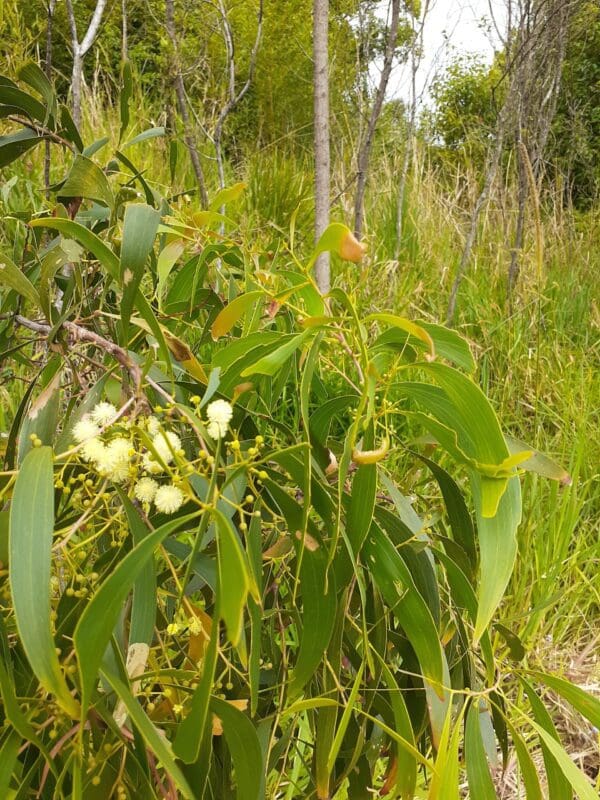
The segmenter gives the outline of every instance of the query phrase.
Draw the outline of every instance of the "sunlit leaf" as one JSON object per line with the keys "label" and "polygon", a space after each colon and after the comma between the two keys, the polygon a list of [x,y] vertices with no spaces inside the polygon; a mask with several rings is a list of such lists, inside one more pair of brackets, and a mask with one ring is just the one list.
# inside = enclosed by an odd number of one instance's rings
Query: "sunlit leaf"
{"label": "sunlit leaf", "polygon": [[11,591],[15,618],[21,641],[31,667],[42,686],[53,695],[66,713],[73,717],[78,717],[79,707],[68,688],[58,660],[52,630],[50,597],[51,553],[54,528],[54,483],[52,450],[49,446],[31,449],[19,470],[11,505],[9,570]]}

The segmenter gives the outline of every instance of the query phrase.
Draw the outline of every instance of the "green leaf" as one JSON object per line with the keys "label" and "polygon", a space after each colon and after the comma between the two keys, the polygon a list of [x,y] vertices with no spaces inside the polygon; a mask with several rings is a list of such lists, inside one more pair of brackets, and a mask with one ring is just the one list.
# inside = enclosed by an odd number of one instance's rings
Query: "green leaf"
{"label": "green leaf", "polygon": [[30,149],[44,140],[30,129],[24,128],[16,133],[0,136],[0,168],[3,168],[26,153]]}
{"label": "green leaf", "polygon": [[185,718],[179,725],[173,745],[173,752],[184,762],[190,764],[196,761],[204,738],[208,715],[210,698],[218,655],[219,635],[219,620],[215,619],[213,623],[210,640],[203,659],[201,679],[193,695],[189,710]]}
{"label": "green leaf", "polygon": [[434,773],[432,778],[428,795],[428,800],[459,800],[459,768],[460,762],[459,753],[461,718],[464,711],[464,705],[459,717],[454,723],[454,729],[451,735],[453,713],[451,704],[447,710],[442,734],[434,767]]}
{"label": "green leaf", "polygon": [[[576,793],[579,800],[597,800],[598,794],[586,776],[575,764],[562,746],[542,725],[530,719],[529,722],[538,734],[543,746],[550,753],[565,779]],[[556,779],[548,777],[548,782],[550,793],[550,798],[563,796],[572,797],[571,791],[567,794],[554,794],[554,790],[557,786]]]}
{"label": "green leaf", "polygon": [[495,516],[490,518],[482,514],[482,491],[479,485],[485,480],[476,474],[472,474],[471,479],[476,510],[476,519],[480,550],[479,584],[478,591],[478,613],[474,633],[474,639],[477,643],[489,624],[503,596],[511,576],[517,552],[516,532],[521,520],[521,491],[520,482],[517,477],[511,478],[501,499]]}
{"label": "green leaf", "polygon": [[506,726],[510,732],[518,761],[522,779],[525,789],[527,800],[544,800],[540,785],[537,768],[531,756],[530,751],[526,743],[508,719],[505,719]]}
{"label": "green leaf", "polygon": [[237,800],[259,800],[264,797],[263,778],[265,769],[262,749],[255,729],[247,716],[228,702],[213,696],[210,703],[211,710],[221,721],[225,738],[233,760],[237,786]]}
{"label": "green leaf", "polygon": [[52,630],[50,594],[51,552],[54,529],[54,480],[52,451],[50,447],[39,447],[31,450],[25,458],[17,476],[10,512],[9,557],[9,576],[16,624],[22,644],[31,668],[42,686],[53,695],[65,712],[74,717],[79,716],[79,707],[69,691],[58,660]]}
{"label": "green leaf", "polygon": [[257,373],[272,376],[279,370],[298,349],[302,347],[307,340],[313,335],[314,331],[310,329],[300,334],[291,337],[286,343],[264,356],[241,372],[241,377],[246,377]]}
{"label": "green leaf", "polygon": [[219,587],[219,608],[221,616],[225,623],[229,640],[236,646],[239,642],[242,634],[243,614],[248,594],[252,590],[256,597],[257,591],[253,584],[246,555],[241,545],[240,541],[227,517],[217,509],[213,509],[213,513],[216,519],[217,529]]}
{"label": "green leaf", "polygon": [[433,341],[435,348],[436,355],[450,361],[465,370],[470,374],[474,372],[476,368],[476,363],[473,357],[471,350],[467,341],[454,330],[434,323],[419,321],[418,325],[427,332]]}
{"label": "green leaf", "polygon": [[35,61],[29,61],[20,68],[18,72],[18,77],[23,81],[33,88],[43,97],[46,107],[46,114],[44,122],[56,116],[57,104],[57,100],[55,92],[45,73]]}
{"label": "green leaf", "polygon": [[214,211],[225,205],[238,199],[247,187],[247,184],[243,182],[239,182],[229,187],[223,188],[218,192],[210,203],[208,210],[210,211]]}
{"label": "green leaf", "polygon": [[162,307],[162,298],[167,279],[174,265],[184,252],[186,245],[184,241],[179,238],[168,243],[160,252],[157,259],[157,294],[159,302],[159,306]]}
{"label": "green leaf", "polygon": [[354,710],[358,695],[366,662],[364,659],[360,664],[353,686],[347,701],[327,758],[327,768],[328,774],[332,773],[337,758],[339,753],[350,722],[351,716]]}
{"label": "green leaf", "polygon": [[56,776],[56,767],[47,749],[34,728],[30,723],[20,707],[14,689],[14,676],[10,675],[2,658],[0,656],[0,696],[2,700],[3,710],[6,719],[23,739],[32,744],[42,753],[52,773]]}
{"label": "green leaf", "polygon": [[55,217],[45,217],[33,220],[29,223],[32,228],[44,227],[58,231],[79,242],[94,255],[114,280],[119,280],[119,260],[116,254],[93,232],[79,223],[68,219]]}
{"label": "green leaf", "polygon": [[435,623],[428,607],[416,588],[410,572],[389,539],[377,525],[373,524],[363,547],[363,559],[386,602],[402,626],[417,656],[425,677],[432,683],[441,698],[445,693],[442,688],[444,684],[444,665],[441,646]]}
{"label": "green leaf", "polygon": [[58,192],[58,197],[80,197],[93,200],[112,209],[114,205],[114,195],[103,170],[93,161],[85,156],[77,154],[65,181]]}
{"label": "green leaf", "polygon": [[166,131],[164,127],[153,127],[146,130],[137,135],[132,139],[120,146],[122,151],[123,150],[134,145],[150,139],[165,136]]}
{"label": "green leaf", "polygon": [[4,253],[0,253],[0,284],[6,285],[34,304],[37,310],[40,306],[40,300],[38,292],[33,285],[17,265]]}
{"label": "green leaf", "polygon": [[[150,646],[152,642],[156,617],[156,604],[157,600],[156,587],[156,572],[153,559],[151,556],[145,563],[133,586],[133,593],[131,617],[129,635],[129,644],[138,643],[143,643]],[[149,534],[150,530],[145,524],[135,507],[124,492],[119,489],[119,495],[127,516],[128,523],[132,534],[134,545],[140,544]]]}
{"label": "green leaf", "polygon": [[33,435],[37,436],[44,445],[52,446],[58,425],[60,401],[61,369],[61,360],[59,356],[49,361],[42,373],[43,389],[37,397],[30,405],[21,425],[19,433],[17,462],[20,464],[33,446],[31,439]]}
{"label": "green leaf", "polygon": [[490,773],[481,732],[479,704],[475,697],[470,705],[467,717],[465,733],[465,758],[470,796],[479,800],[496,800],[496,794]]}
{"label": "green leaf", "polygon": [[571,476],[562,466],[546,455],[536,450],[525,443],[512,437],[505,435],[505,439],[510,453],[515,454],[525,451],[532,451],[531,457],[520,463],[519,467],[524,470],[536,473],[546,478],[560,482],[563,486],[571,484]]}
{"label": "green leaf", "polygon": [[373,313],[366,317],[365,322],[374,321],[382,322],[389,326],[399,328],[424,343],[428,349],[431,357],[435,357],[435,346],[432,338],[426,329],[419,323],[415,323],[405,318],[389,313]]}
{"label": "green leaf", "polygon": [[123,296],[121,304],[121,315],[124,335],[126,339],[131,314],[148,257],[153,249],[156,234],[161,214],[147,204],[127,204],[125,211],[123,227],[120,264],[121,278],[123,286]]}
{"label": "green leaf", "polygon": [[570,682],[557,676],[537,671],[532,673],[535,678],[541,681],[560,695],[592,724],[595,728],[600,730],[600,702],[596,697]]}
{"label": "green leaf", "polygon": [[296,699],[319,665],[330,642],[334,627],[337,607],[336,594],[332,571],[327,574],[326,558],[319,550],[312,553],[304,549],[300,574],[300,583],[302,599],[302,619],[303,623],[297,659],[290,680],[288,698],[290,702]]}
{"label": "green leaf", "polygon": [[15,730],[9,731],[0,750],[0,797],[5,798],[10,798],[9,789],[10,783],[17,759],[21,742],[21,737]]}
{"label": "green leaf", "polygon": [[10,86],[4,85],[0,87],[0,103],[9,107],[23,114],[31,120],[44,124],[48,113],[44,104],[27,92],[20,89],[14,85]]}
{"label": "green leaf", "polygon": [[82,718],[85,718],[90,702],[93,689],[104,654],[126,599],[135,581],[157,548],[166,537],[197,515],[191,514],[166,523],[141,540],[123,559],[98,589],[80,617],[74,632],[73,639],[78,661],[81,689]]}
{"label": "green leaf", "polygon": [[[394,714],[394,727],[396,732],[409,743],[413,750],[417,748],[409,712],[401,691],[391,671],[384,660],[380,658],[380,663],[382,670],[382,675],[388,691],[388,698]],[[413,800],[416,792],[417,776],[417,761],[410,750],[397,744],[396,752],[397,768],[396,789],[403,800]]]}
{"label": "green leaf", "polygon": [[421,455],[417,455],[423,461],[433,474],[439,486],[443,496],[444,504],[454,541],[458,543],[467,555],[473,568],[477,563],[476,536],[473,521],[467,507],[462,493],[458,485],[445,469],[441,467],[435,462]]}
{"label": "green leaf", "polygon": [[[346,526],[348,538],[352,546],[354,556],[358,557],[372,521],[377,489],[377,463],[360,465],[357,469],[353,479],[349,505],[347,513]],[[373,425],[371,424],[365,438],[364,449],[370,449],[373,445]]]}
{"label": "green leaf", "polygon": [[225,306],[216,317],[211,328],[211,335],[214,341],[229,332],[245,313],[257,303],[264,295],[263,290],[258,290],[241,294]]}
{"label": "green leaf", "polygon": [[[548,794],[549,800],[571,800],[573,795],[569,776],[565,774],[564,765],[555,753],[562,752],[575,772],[579,772],[560,744],[560,740],[554,724],[548,711],[533,688],[528,682],[521,678],[521,682],[525,690],[532,710],[533,718],[528,720],[539,735],[544,761],[548,785]],[[586,800],[585,795],[578,792],[580,800]],[[549,746],[548,741],[553,743],[554,747]]]}
{"label": "green leaf", "polygon": [[177,764],[170,744],[166,737],[160,734],[151,721],[144,712],[138,701],[132,694],[128,686],[115,675],[103,666],[102,672],[104,677],[121,700],[125,706],[132,722],[139,731],[143,739],[174,781],[186,800],[197,800],[195,795]]}

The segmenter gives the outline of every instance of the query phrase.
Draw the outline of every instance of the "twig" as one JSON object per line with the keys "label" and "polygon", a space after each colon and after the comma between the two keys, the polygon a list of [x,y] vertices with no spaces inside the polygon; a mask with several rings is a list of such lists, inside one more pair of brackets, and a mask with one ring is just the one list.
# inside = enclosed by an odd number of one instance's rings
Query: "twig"
{"label": "twig", "polygon": [[76,151],[75,146],[59,135],[47,128],[39,124],[15,115],[9,115],[8,119],[13,122],[20,124],[36,133],[41,137],[54,141],[68,148],[72,152]]}
{"label": "twig", "polygon": [[[138,364],[133,361],[125,350],[111,341],[88,329],[69,321],[64,321],[61,326],[70,334],[71,343],[75,343],[79,341],[87,342],[112,355],[130,374],[136,388],[136,393],[139,393],[142,381],[142,372]],[[50,325],[29,319],[16,313],[12,318],[18,324],[28,329],[47,336],[54,330]]]}

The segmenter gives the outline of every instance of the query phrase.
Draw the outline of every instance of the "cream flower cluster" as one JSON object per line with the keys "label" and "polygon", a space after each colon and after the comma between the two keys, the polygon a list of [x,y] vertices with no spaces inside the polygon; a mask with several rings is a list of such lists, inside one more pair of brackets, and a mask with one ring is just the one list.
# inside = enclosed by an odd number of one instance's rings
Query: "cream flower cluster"
{"label": "cream flower cluster", "polygon": [[113,404],[102,402],[97,404],[89,414],[84,415],[80,421],[74,426],[73,435],[76,441],[81,447],[82,456],[88,462],[93,464],[99,474],[115,483],[122,483],[128,480],[132,445],[130,440],[122,436],[116,436],[106,443],[101,437],[102,429],[114,421],[118,411]]}
{"label": "cream flower cluster", "polygon": [[228,401],[219,399],[212,402],[208,405],[206,410],[208,422],[207,431],[208,435],[214,439],[218,439],[222,438],[226,435],[230,421],[233,415],[233,409],[231,405]]}
{"label": "cream flower cluster", "polygon": [[174,463],[176,456],[183,456],[181,439],[175,432],[164,430],[155,415],[139,420],[151,438],[151,445],[146,452],[140,452],[141,448],[132,437],[130,423],[116,421],[117,409],[110,402],[100,402],[73,427],[73,436],[80,450],[81,457],[93,467],[100,476],[120,485],[138,478],[133,487],[133,494],[138,501],[149,506],[152,502],[160,513],[173,514],[184,504],[185,497],[181,489],[171,483],[160,485],[154,477],[162,474]]}
{"label": "cream flower cluster", "polygon": [[175,512],[183,505],[184,499],[183,492],[177,487],[172,484],[160,485],[153,478],[147,477],[142,477],[136,484],[134,488],[134,495],[140,502],[149,504],[154,501],[156,509],[160,512],[167,514],[171,514]]}

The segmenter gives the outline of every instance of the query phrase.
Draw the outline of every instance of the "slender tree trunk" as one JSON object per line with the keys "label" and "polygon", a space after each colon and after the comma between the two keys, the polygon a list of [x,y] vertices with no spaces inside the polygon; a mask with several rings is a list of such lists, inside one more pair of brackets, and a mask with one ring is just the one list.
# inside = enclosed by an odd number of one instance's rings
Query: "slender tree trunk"
{"label": "slender tree trunk", "polygon": [[79,128],[81,121],[81,94],[83,78],[83,59],[91,47],[98,33],[105,8],[108,0],[97,0],[94,12],[84,37],[80,43],[78,36],[76,20],[73,5],[73,0],[66,0],[67,15],[70,29],[73,54],[72,87],[72,108],[74,124]]}
{"label": "slender tree trunk", "polygon": [[128,59],[128,23],[127,0],[122,0],[121,8],[122,16],[122,31],[121,54],[122,62],[125,63]]}
{"label": "slender tree trunk", "polygon": [[[56,0],[49,0],[47,10],[47,20],[46,41],[44,65],[45,74],[49,81],[52,79],[52,61],[53,39],[53,23]],[[45,195],[48,200],[50,194],[49,190],[50,182],[51,154],[50,143],[47,139],[45,142],[44,167],[44,175]]]}
{"label": "slender tree trunk", "polygon": [[458,269],[452,287],[446,317],[446,324],[451,325],[454,319],[459,288],[469,263],[473,247],[475,243],[480,215],[489,197],[495,179],[501,156],[504,140],[504,125],[499,123],[494,147],[489,152],[485,173],[484,183],[472,213],[468,232]]}
{"label": "slender tree trunk", "polygon": [[178,44],[176,34],[174,12],[174,0],[165,0],[165,25],[173,50],[174,84],[177,106],[183,125],[184,141],[189,153],[192,166],[198,186],[202,207],[206,208],[208,204],[208,196],[204,174],[193,131],[187,106],[186,92],[180,65]]}
{"label": "slender tree trunk", "polygon": [[394,258],[397,262],[399,258],[402,243],[404,216],[404,203],[409,170],[415,141],[417,114],[417,100],[416,79],[422,56],[423,37],[425,23],[429,10],[430,0],[426,0],[422,13],[418,34],[417,34],[413,25],[413,39],[411,43],[411,49],[410,60],[411,64],[410,103],[409,117],[405,148],[397,198],[396,235]]}
{"label": "slender tree trunk", "polygon": [[[313,0],[313,49],[314,71],[314,150],[315,172],[315,241],[317,241],[329,223],[330,205],[330,162],[328,40],[329,0]],[[330,291],[330,264],[329,253],[321,253],[315,263],[315,279],[320,290],[324,295]]]}
{"label": "slender tree trunk", "polygon": [[356,237],[360,239],[362,235],[363,221],[364,198],[368,176],[369,160],[378,119],[381,113],[392,68],[397,41],[400,7],[400,0],[391,0],[391,18],[384,56],[384,61],[379,83],[374,100],[365,137],[359,149],[357,168],[357,183],[355,199],[355,207],[354,230]]}
{"label": "slender tree trunk", "polygon": [[253,80],[262,33],[263,11],[263,0],[259,0],[257,19],[257,28],[254,42],[250,57],[247,78],[244,84],[238,92],[236,88],[236,69],[234,36],[223,0],[219,0],[218,7],[221,18],[226,46],[229,79],[228,84],[227,99],[218,117],[213,137],[220,188],[225,188],[225,174],[222,143],[223,132],[226,119],[247,93]]}
{"label": "slender tree trunk", "polygon": [[[512,292],[518,280],[520,272],[520,257],[523,245],[524,237],[526,209],[529,187],[523,153],[521,147],[517,147],[518,171],[518,210],[517,221],[512,249],[508,275],[508,284],[507,291],[509,307],[512,311]],[[523,141],[518,136],[518,142]]]}

